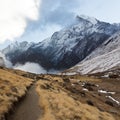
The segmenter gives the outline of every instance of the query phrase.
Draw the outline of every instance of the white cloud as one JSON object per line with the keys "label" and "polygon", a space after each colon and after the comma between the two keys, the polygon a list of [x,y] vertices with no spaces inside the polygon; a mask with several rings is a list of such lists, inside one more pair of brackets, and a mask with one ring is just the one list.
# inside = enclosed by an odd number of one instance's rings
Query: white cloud
{"label": "white cloud", "polygon": [[37,20],[39,16],[39,9],[41,1],[42,0],[0,0],[0,42],[3,42],[8,39],[10,40],[14,40],[16,37],[20,37],[24,32],[27,25],[27,19],[30,20]]}
{"label": "white cloud", "polygon": [[12,67],[12,63],[8,60],[6,58],[4,54],[0,52],[0,66],[2,66],[10,68]]}
{"label": "white cloud", "polygon": [[29,40],[29,42],[33,42],[31,41],[38,42],[43,41],[45,39],[49,37],[51,37],[52,34],[57,31],[61,30],[62,26],[55,24],[49,24],[42,26],[39,28],[35,30],[33,31],[35,32],[31,31],[18,39],[16,40],[21,41],[25,41]]}
{"label": "white cloud", "polygon": [[24,65],[18,64],[15,66],[14,65],[14,69],[17,69],[22,70],[28,72],[39,74],[42,73],[46,73],[46,70],[40,66],[40,65],[36,63],[26,62]]}
{"label": "white cloud", "polygon": [[[36,39],[37,41],[40,41],[40,39],[43,40],[46,39],[47,37],[51,37],[53,33],[62,29],[62,26],[59,25],[58,24],[48,24],[48,25],[47,24],[41,28],[40,30],[37,31],[35,31]],[[41,38],[39,39],[39,38]],[[38,39],[38,40],[37,39]]]}
{"label": "white cloud", "polygon": [[73,10],[72,11],[76,14],[82,14],[95,17],[96,18],[103,21],[113,23],[118,22],[119,24],[120,20],[120,15],[118,13],[120,6],[120,0],[114,0],[116,1],[112,0],[79,0],[79,7],[77,7]]}
{"label": "white cloud", "polygon": [[[72,23],[74,20],[75,15],[80,15],[82,14],[94,17],[100,20],[113,23],[114,22],[120,22],[120,16],[118,13],[120,4],[120,0],[115,0],[117,1],[111,0],[62,0],[0,0],[0,44],[6,40],[14,40],[35,41],[39,42],[48,37],[52,35],[51,34]],[[29,25],[27,25],[27,21],[25,20],[37,20],[39,15],[40,15],[40,19],[36,22],[29,22]],[[2,44],[0,47],[1,48]]]}

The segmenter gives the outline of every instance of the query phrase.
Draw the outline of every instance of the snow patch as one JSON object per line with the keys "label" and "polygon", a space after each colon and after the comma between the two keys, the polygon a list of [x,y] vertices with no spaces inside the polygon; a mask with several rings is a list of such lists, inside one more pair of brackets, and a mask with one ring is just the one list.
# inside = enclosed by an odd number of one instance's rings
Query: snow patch
{"label": "snow patch", "polygon": [[120,102],[115,99],[114,98],[110,96],[105,96],[115,102],[119,105],[120,105]]}
{"label": "snow patch", "polygon": [[85,88],[81,89],[84,91],[88,91],[89,90]]}
{"label": "snow patch", "polygon": [[97,25],[98,20],[96,18],[87,16],[85,15],[81,15],[77,16],[79,17],[90,22],[95,25],[96,23]]}
{"label": "snow patch", "polygon": [[110,92],[103,90],[98,90],[99,93],[110,94],[115,94],[115,92]]}

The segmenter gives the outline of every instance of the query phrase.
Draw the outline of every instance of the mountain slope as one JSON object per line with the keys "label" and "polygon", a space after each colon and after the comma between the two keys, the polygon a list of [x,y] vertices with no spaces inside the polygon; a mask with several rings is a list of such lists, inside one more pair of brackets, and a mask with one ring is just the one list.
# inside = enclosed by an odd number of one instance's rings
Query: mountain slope
{"label": "mountain slope", "polygon": [[113,35],[108,39],[104,42],[103,43],[102,45],[101,45],[94,51],[88,56],[87,56],[85,60],[87,60],[97,56],[99,56],[112,51],[116,49],[120,48],[119,45],[120,47],[120,31],[119,31]]}
{"label": "mountain slope", "polygon": [[120,32],[119,32],[115,34],[107,40],[100,46],[95,50],[81,62],[69,70],[68,71],[72,73],[77,73],[75,72],[85,74],[92,73],[103,72],[116,67],[117,68],[119,68],[120,66]]}
{"label": "mountain slope", "polygon": [[97,19],[84,16],[77,16],[77,22],[73,25],[58,32],[56,32],[49,38],[37,44],[33,44],[23,51],[19,50],[19,46],[17,50],[9,50],[8,52],[4,52],[6,50],[3,50],[3,53],[8,57],[13,64],[19,63],[23,64],[26,62],[35,62],[40,64],[40,65],[48,70],[51,69],[56,69],[61,70],[72,67],[73,66],[84,59],[93,51],[99,46],[106,40],[115,33],[120,30],[120,26],[117,24],[111,24],[99,21]]}
{"label": "mountain slope", "polygon": [[20,43],[16,41],[16,42],[13,43],[9,45],[4,49],[1,51],[5,54],[19,51],[20,52],[26,51],[30,46],[34,44],[35,43],[29,43],[25,41]]}

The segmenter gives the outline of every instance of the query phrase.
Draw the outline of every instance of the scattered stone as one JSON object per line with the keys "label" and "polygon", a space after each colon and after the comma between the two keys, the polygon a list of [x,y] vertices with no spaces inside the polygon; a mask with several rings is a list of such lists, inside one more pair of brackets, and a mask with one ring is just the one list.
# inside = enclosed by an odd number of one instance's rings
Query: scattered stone
{"label": "scattered stone", "polygon": [[70,79],[68,78],[63,78],[64,82],[70,82]]}
{"label": "scattered stone", "polygon": [[89,83],[86,83],[82,84],[82,86],[83,87],[89,90],[89,91],[93,91],[94,90],[93,87],[98,87],[94,84]]}
{"label": "scattered stone", "polygon": [[88,91],[88,89],[84,88],[83,87],[83,91]]}
{"label": "scattered stone", "polygon": [[94,106],[93,102],[90,100],[88,100],[86,101],[88,105]]}
{"label": "scattered stone", "polygon": [[117,74],[112,73],[114,74],[109,74],[109,78],[118,78],[120,76]]}
{"label": "scattered stone", "polygon": [[106,102],[105,100],[105,103],[113,107],[114,106],[112,102],[107,100]]}
{"label": "scattered stone", "polygon": [[85,86],[83,87],[89,90],[87,91],[93,91],[94,89],[90,86]]}
{"label": "scattered stone", "polygon": [[80,92],[81,97],[85,97],[86,96],[85,92]]}
{"label": "scattered stone", "polygon": [[73,93],[77,93],[78,92],[74,89],[71,89],[72,94]]}

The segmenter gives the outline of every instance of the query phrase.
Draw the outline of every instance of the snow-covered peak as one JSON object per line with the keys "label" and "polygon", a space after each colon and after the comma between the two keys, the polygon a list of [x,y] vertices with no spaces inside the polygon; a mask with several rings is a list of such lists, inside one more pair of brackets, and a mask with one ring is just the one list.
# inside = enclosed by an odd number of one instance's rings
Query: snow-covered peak
{"label": "snow-covered peak", "polygon": [[[78,41],[85,39],[83,38],[87,38],[88,40],[88,36],[92,35],[96,33],[100,34],[100,35],[104,34],[108,36],[110,36],[116,32],[116,31],[120,30],[120,27],[116,26],[116,25],[103,22],[101,22],[98,20],[92,17],[85,16],[83,15],[79,15],[81,16],[77,16],[78,22],[73,25],[70,26],[61,30],[62,31],[55,32],[48,40],[43,43],[46,43],[42,46],[48,46],[50,44],[52,46],[64,46],[68,48],[68,50],[72,50],[71,49],[75,44],[76,46],[76,42],[78,43]],[[100,38],[96,36],[96,37],[96,41],[100,40],[98,39],[97,38]],[[78,40],[77,42],[76,39]]]}
{"label": "snow-covered peak", "polygon": [[2,50],[2,53],[7,54],[5,53],[13,52],[17,50],[24,51],[28,49],[28,48],[34,44],[35,43],[29,43],[26,41],[21,42],[15,41],[17,42],[12,43],[6,48]]}
{"label": "snow-covered peak", "polygon": [[83,60],[89,55],[103,43],[114,34],[119,31],[120,31],[120,29],[119,25],[112,24],[104,22],[102,22],[94,18],[89,17],[85,16],[81,15],[83,16],[78,16],[78,21],[73,24],[69,26],[68,27],[56,32],[49,38],[43,41],[36,44],[31,45],[26,42],[21,43],[17,43],[17,41],[15,44],[11,45],[3,51],[8,51],[4,54],[12,60],[14,65],[15,64],[19,62],[25,63],[27,61],[37,62],[48,70],[51,69],[56,69],[61,70],[69,68],[75,65]]}
{"label": "snow-covered peak", "polygon": [[77,18],[79,21],[82,20],[87,21],[93,24],[94,25],[98,23],[98,20],[96,18],[83,15],[78,15]]}

